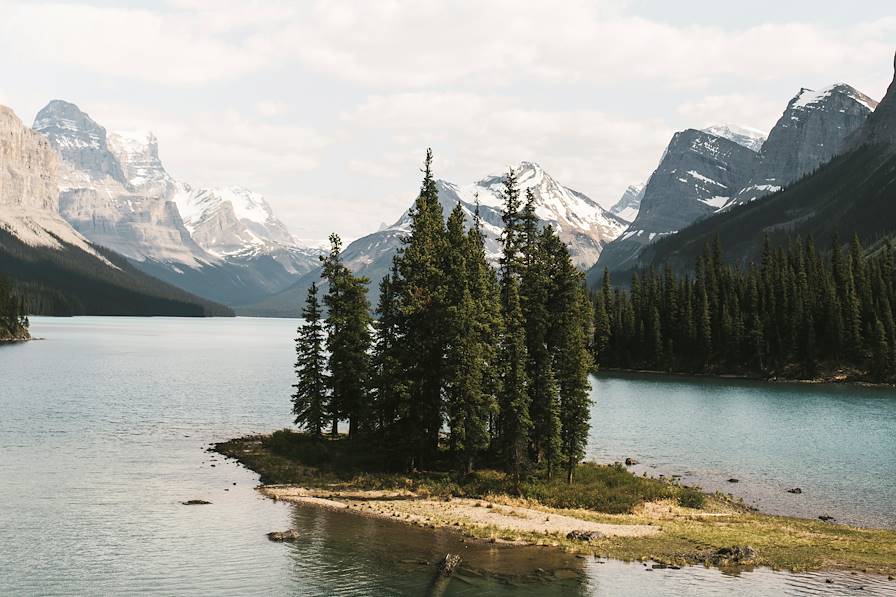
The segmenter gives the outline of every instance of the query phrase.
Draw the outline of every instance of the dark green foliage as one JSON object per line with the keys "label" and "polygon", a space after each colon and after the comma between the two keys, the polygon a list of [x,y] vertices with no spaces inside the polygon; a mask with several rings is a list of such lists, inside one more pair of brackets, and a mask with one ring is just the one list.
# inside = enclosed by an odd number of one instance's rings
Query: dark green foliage
{"label": "dark green foliage", "polygon": [[198,297],[143,273],[124,257],[101,247],[93,247],[105,261],[74,246],[63,244],[60,250],[47,247],[34,247],[27,245],[0,228],[0,271],[15,281],[16,293],[23,299],[25,311],[33,315],[70,316],[74,315],[157,316],[186,316],[190,317],[233,316],[233,311],[222,305]]}
{"label": "dark green foliage", "polygon": [[705,505],[706,499],[706,495],[702,492],[694,488],[684,487],[680,491],[678,497],[678,504],[683,507],[698,509],[702,509]]}
{"label": "dark green foliage", "polygon": [[295,424],[304,427],[313,437],[320,437],[324,426],[327,407],[327,392],[326,357],[324,353],[325,337],[317,295],[318,289],[316,284],[311,284],[305,306],[302,310],[303,324],[299,327],[296,342],[297,361],[295,367],[297,376],[296,391],[293,397],[293,412],[295,416]]}
{"label": "dark green foliage", "polygon": [[[457,204],[445,224],[432,171],[432,154],[428,150],[420,194],[411,213],[410,232],[381,285],[376,323],[367,319],[366,280],[355,278],[341,261],[339,238],[333,234],[331,252],[323,260],[322,275],[328,281],[326,326],[329,376],[326,415],[335,437],[339,421],[349,420],[349,437],[377,452],[380,464],[414,472],[448,467],[464,475],[472,474],[474,466],[501,463],[518,491],[530,472],[544,472],[549,479],[557,466],[563,466],[570,482],[576,465],[582,460],[588,435],[590,354],[588,346],[593,334],[593,317],[581,274],[574,268],[567,249],[551,228],[539,230],[533,194],[528,193],[525,208],[520,212],[519,191],[513,171],[506,177],[503,249],[500,280],[487,261],[478,208],[467,231],[469,214]],[[316,417],[305,416],[309,399],[303,392],[298,422],[317,434]],[[311,341],[303,341],[299,350],[314,354]],[[371,350],[369,325],[375,329]],[[307,355],[306,362],[320,362]]]}
{"label": "dark green foliage", "polygon": [[330,399],[328,403],[332,434],[336,434],[338,421],[346,418],[349,422],[349,436],[370,430],[373,426],[372,411],[368,396],[370,366],[368,352],[371,342],[369,306],[367,299],[367,279],[354,276],[342,262],[340,257],[341,241],[338,235],[331,234],[331,251],[323,260],[322,276],[328,281],[328,291],[324,300],[328,311],[326,320]]}
{"label": "dark green foliage", "polygon": [[792,239],[786,246],[774,246],[768,237],[764,240],[759,263],[740,268],[723,262],[719,242],[708,244],[696,261],[694,277],[677,278],[669,268],[661,275],[653,270],[634,274],[629,293],[612,291],[606,283],[592,298],[597,322],[609,321],[609,332],[602,332],[593,349],[600,364],[606,367],[712,373],[732,373],[807,378],[839,370],[875,381],[891,381],[894,375],[894,323],[893,302],[896,290],[893,249],[888,242],[867,256],[856,236],[845,253],[836,234],[827,257],[820,256],[813,240]]}
{"label": "dark green foliage", "polygon": [[13,289],[11,283],[7,277],[0,273],[0,341],[27,339],[29,335],[28,331],[29,323],[22,298],[13,293]]}

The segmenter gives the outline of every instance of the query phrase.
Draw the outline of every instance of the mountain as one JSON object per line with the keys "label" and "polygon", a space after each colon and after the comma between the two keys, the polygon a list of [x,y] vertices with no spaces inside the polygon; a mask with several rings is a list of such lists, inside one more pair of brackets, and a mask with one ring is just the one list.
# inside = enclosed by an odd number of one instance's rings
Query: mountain
{"label": "mountain", "polygon": [[619,201],[610,208],[610,213],[627,222],[632,223],[636,217],[640,208],[641,201],[643,197],[646,184],[642,183],[628,186]]}
{"label": "mountain", "polygon": [[604,267],[611,269],[622,269],[635,260],[642,248],[658,237],[669,234],[713,213],[722,207],[750,180],[758,159],[756,152],[738,143],[708,132],[690,129],[674,134],[657,168],[647,182],[636,218],[620,237],[606,246],[593,269],[601,273]]}
{"label": "mountain", "polygon": [[[217,251],[223,246],[213,241],[207,248],[197,241],[217,240],[211,230],[214,225],[228,225],[227,231],[246,224],[225,222],[225,218],[204,217],[191,199],[192,187],[176,182],[166,171],[159,156],[158,140],[149,132],[110,133],[74,104],[54,99],[38,113],[32,128],[46,137],[61,156],[59,191],[59,211],[63,218],[92,243],[108,248],[126,257],[140,270],[198,295],[229,304],[252,302],[286,287],[301,273],[314,266],[314,257],[292,243],[266,245],[244,232],[241,237],[249,241],[240,247],[234,246],[240,236],[231,234],[221,241],[229,244],[227,253]],[[198,240],[182,218],[179,208],[180,203],[194,206],[190,215]]]}
{"label": "mountain", "polygon": [[295,240],[281,221],[276,218],[270,206],[260,194],[238,187],[212,188],[194,188],[182,182],[174,195],[174,199],[186,227],[194,240],[204,249],[215,256],[234,263],[249,263],[255,259],[270,255],[290,276],[302,275],[317,266],[320,250],[304,246]]}
{"label": "mountain", "polygon": [[896,234],[896,139],[896,75],[882,101],[854,134],[845,152],[781,191],[762,200],[734,207],[697,223],[652,245],[644,251],[639,261],[641,267],[668,263],[680,271],[689,268],[705,243],[718,235],[728,259],[739,262],[757,258],[763,238],[768,235],[773,243],[784,242],[799,235],[805,238],[811,235],[819,249],[826,249],[837,236],[845,243],[856,234],[864,244],[871,247]]}
{"label": "mountain", "polygon": [[779,190],[818,168],[843,150],[846,142],[862,125],[877,105],[875,101],[847,84],[840,83],[828,87],[818,92],[803,88],[789,101],[785,110],[771,131],[760,152],[760,162],[753,179],[735,198],[728,206],[745,203]]}
{"label": "mountain", "polygon": [[[583,271],[594,263],[605,246],[625,229],[626,221],[610,213],[584,194],[565,187],[548,174],[538,164],[523,161],[516,170],[522,197],[527,189],[532,189],[536,202],[536,213],[542,225],[553,225],[570,250],[574,263]],[[441,180],[437,181],[439,199],[445,218],[459,202],[464,211],[468,226],[472,224],[477,201],[482,221],[486,252],[490,261],[496,264],[500,254],[500,236],[503,226],[501,219],[503,176],[499,174],[486,177],[474,183],[462,186]],[[387,273],[394,255],[409,232],[410,214],[409,209],[392,225],[350,243],[342,252],[343,261],[356,274],[368,277],[371,281],[369,288],[371,303],[375,306],[378,296],[378,283]],[[320,278],[320,271],[316,268],[284,291],[257,303],[238,309],[242,313],[264,315],[295,314],[310,284]]]}
{"label": "mountain", "polygon": [[756,152],[760,151],[767,137],[766,133],[756,129],[733,124],[722,124],[709,127],[702,130],[705,132],[728,139]]}
{"label": "mountain", "polygon": [[639,267],[641,251],[652,242],[682,229],[721,210],[727,210],[777,192],[818,168],[840,152],[863,124],[877,103],[847,84],[836,84],[817,92],[803,88],[790,101],[765,141],[758,131],[732,125],[719,125],[701,131],[687,130],[674,136],[646,187],[638,216],[625,233],[607,247],[588,275],[592,283],[606,269],[619,271]]}
{"label": "mountain", "polygon": [[[24,126],[10,109],[0,106],[0,245],[0,271],[12,277],[19,292],[25,296],[28,311],[35,314],[160,315],[233,315],[226,307],[198,298],[137,271],[123,258],[108,250],[93,245],[60,216],[58,203],[60,160],[50,141]],[[96,171],[115,172],[117,164],[101,155],[85,153],[86,159],[95,158]]]}

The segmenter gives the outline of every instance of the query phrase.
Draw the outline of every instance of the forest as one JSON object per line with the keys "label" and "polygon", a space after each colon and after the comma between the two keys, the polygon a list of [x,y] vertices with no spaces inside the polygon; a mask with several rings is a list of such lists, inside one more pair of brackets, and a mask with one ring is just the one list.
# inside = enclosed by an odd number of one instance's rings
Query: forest
{"label": "forest", "polygon": [[568,250],[551,227],[539,228],[532,193],[522,197],[514,170],[509,171],[504,182],[502,253],[497,271],[487,261],[478,210],[471,218],[458,204],[445,221],[431,167],[432,153],[427,152],[421,189],[413,209],[410,232],[380,287],[380,299],[372,318],[367,299],[367,279],[355,277],[341,261],[339,236],[331,235],[331,251],[323,259],[322,284],[311,286],[302,313],[304,322],[298,331],[294,410],[296,423],[312,436],[337,435],[339,422],[348,422],[348,438],[361,438],[395,469],[409,471],[445,468],[464,475],[479,467],[502,467],[517,486],[532,472],[550,477],[561,469],[570,483],[584,454],[589,428],[591,349],[593,312],[582,274],[573,265]]}
{"label": "forest", "polygon": [[678,275],[667,265],[662,272],[653,269],[634,274],[628,291],[613,287],[609,272],[604,272],[601,285],[592,295],[595,317],[592,345],[595,358],[601,367],[691,373],[759,375],[769,377],[812,379],[822,376],[842,376],[880,382],[892,381],[896,370],[896,331],[893,310],[896,288],[896,253],[888,241],[868,255],[856,236],[846,248],[836,235],[828,251],[821,254],[810,237],[775,246],[765,237],[758,262],[741,268],[725,262],[719,236],[704,246],[691,275]]}
{"label": "forest", "polygon": [[0,341],[19,340],[29,338],[29,321],[25,311],[23,299],[14,293],[10,280],[0,273]]}

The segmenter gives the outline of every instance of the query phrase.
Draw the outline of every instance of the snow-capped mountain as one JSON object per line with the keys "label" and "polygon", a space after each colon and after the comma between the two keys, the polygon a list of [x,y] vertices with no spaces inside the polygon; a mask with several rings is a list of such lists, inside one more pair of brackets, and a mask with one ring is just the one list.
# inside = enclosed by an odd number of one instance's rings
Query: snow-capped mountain
{"label": "snow-capped mountain", "polygon": [[723,137],[703,131],[688,129],[674,135],[663,155],[662,160],[647,182],[636,218],[620,237],[606,247],[595,267],[600,272],[606,267],[612,270],[627,268],[643,247],[657,238],[683,228],[723,207],[750,180],[759,155],[747,147]]}
{"label": "snow-capped mountain", "polygon": [[108,263],[88,242],[85,238],[71,227],[58,213],[58,181],[59,157],[47,139],[27,128],[11,109],[0,105],[0,201],[0,228],[8,232],[25,244],[32,247],[47,247],[58,251],[67,244]]}
{"label": "snow-capped mountain", "polygon": [[610,208],[610,213],[629,223],[633,222],[637,215],[640,209],[641,200],[643,199],[644,191],[646,187],[646,183],[641,183],[628,186],[619,201]]}
{"label": "snow-capped mountain", "polygon": [[[552,225],[569,248],[574,262],[579,268],[585,270],[596,261],[604,246],[626,229],[627,222],[612,214],[585,195],[562,185],[535,163],[523,161],[516,170],[522,199],[527,189],[532,189],[536,202],[536,213],[542,225]],[[469,226],[472,222],[478,199],[488,259],[496,264],[500,254],[500,235],[503,228],[501,216],[504,174],[496,174],[467,185],[459,185],[442,180],[437,180],[438,196],[445,218],[459,202],[463,209]],[[379,282],[388,271],[393,257],[410,230],[410,213],[408,209],[394,224],[350,243],[343,251],[342,256],[345,263],[351,270],[370,279],[369,291],[372,304],[377,304]],[[281,314],[295,311],[311,283],[319,280],[319,270],[310,272],[290,288],[251,307],[249,312],[260,314]]]}
{"label": "snow-capped mountain", "polygon": [[767,137],[766,133],[757,129],[728,123],[708,127],[702,130],[705,132],[728,139],[756,152],[760,151]]}
{"label": "snow-capped mountain", "polygon": [[175,193],[174,199],[183,220],[193,239],[208,252],[226,260],[244,260],[265,255],[271,256],[292,274],[303,274],[316,266],[320,250],[297,242],[282,222],[275,217],[272,209],[262,195],[239,187],[209,188],[194,188],[182,182]]}
{"label": "snow-capped mountain", "polygon": [[[124,255],[145,272],[204,297],[230,304],[249,303],[283,288],[317,263],[316,252],[296,243],[264,202],[248,192],[194,190],[170,176],[160,159],[158,139],[150,132],[108,132],[74,104],[56,99],[39,112],[32,128],[46,137],[61,156],[59,184],[59,214],[90,241]],[[180,208],[188,210],[190,226],[185,223]]]}
{"label": "snow-capped mountain", "polygon": [[839,83],[818,91],[802,88],[789,102],[781,117],[771,131],[760,152],[760,161],[753,179],[736,196],[727,207],[748,202],[777,191],[810,173],[842,151],[846,142],[862,125],[876,106],[877,102],[847,84]]}
{"label": "snow-capped mountain", "polygon": [[691,129],[675,134],[646,186],[638,214],[628,229],[605,249],[591,273],[592,281],[605,267],[611,270],[629,269],[638,265],[638,256],[644,246],[665,235],[674,233],[713,213],[755,200],[780,190],[810,173],[842,151],[877,105],[875,101],[848,85],[836,84],[817,92],[803,88],[789,101],[782,115],[765,140],[761,132],[743,126],[721,125],[698,131]]}

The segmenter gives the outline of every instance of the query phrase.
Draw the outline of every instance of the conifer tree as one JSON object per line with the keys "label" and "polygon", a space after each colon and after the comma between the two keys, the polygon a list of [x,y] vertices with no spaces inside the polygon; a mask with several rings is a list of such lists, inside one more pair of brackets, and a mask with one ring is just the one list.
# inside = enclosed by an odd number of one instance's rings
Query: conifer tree
{"label": "conifer tree", "polygon": [[440,431],[443,423],[444,405],[442,399],[444,380],[444,302],[445,288],[443,267],[444,261],[445,226],[437,188],[432,171],[432,151],[427,150],[420,193],[410,214],[410,233],[404,240],[403,248],[395,260],[397,275],[396,299],[400,306],[401,320],[400,324],[406,358],[402,366],[407,377],[409,442],[414,445],[411,468],[419,468],[436,455]]}
{"label": "conifer tree", "polygon": [[370,404],[367,393],[369,385],[369,350],[371,342],[369,304],[367,300],[367,279],[354,276],[341,261],[341,241],[337,234],[331,234],[331,250],[323,260],[322,277],[328,282],[328,290],[324,300],[328,311],[326,320],[329,379],[330,389],[329,414],[332,435],[336,435],[338,421],[346,418],[349,422],[349,436],[353,437],[359,432],[367,431],[372,425]]}
{"label": "conifer tree", "polygon": [[372,353],[371,376],[374,423],[379,433],[380,443],[405,454],[409,453],[409,446],[404,445],[407,436],[408,408],[409,399],[405,372],[403,367],[406,357],[403,353],[403,342],[400,325],[401,321],[400,306],[397,300],[397,272],[393,263],[392,271],[381,280],[379,302],[376,313],[378,317],[374,323],[375,339]]}
{"label": "conifer tree", "polygon": [[293,412],[295,416],[295,424],[305,428],[308,433],[315,437],[320,437],[326,421],[327,401],[326,358],[324,352],[325,337],[318,298],[318,286],[313,282],[309,289],[305,305],[302,310],[303,324],[299,327],[296,342],[297,361],[295,366],[298,382],[293,386],[296,390],[293,396]]}

